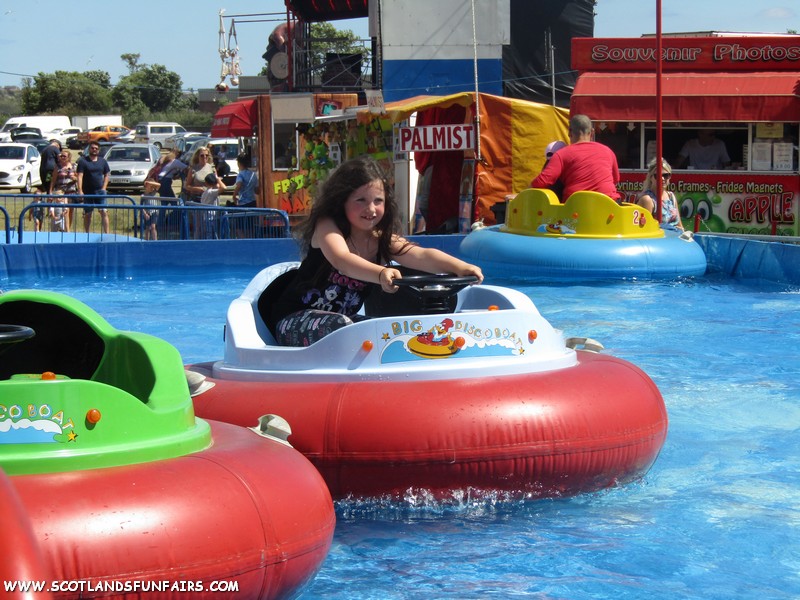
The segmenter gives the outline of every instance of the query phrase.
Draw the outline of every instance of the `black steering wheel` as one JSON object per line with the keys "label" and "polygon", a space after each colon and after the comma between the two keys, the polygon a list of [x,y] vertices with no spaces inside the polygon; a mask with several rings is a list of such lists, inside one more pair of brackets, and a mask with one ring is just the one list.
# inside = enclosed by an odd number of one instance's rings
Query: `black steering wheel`
{"label": "black steering wheel", "polygon": [[427,314],[445,313],[454,311],[451,300],[461,289],[478,282],[478,278],[474,276],[457,276],[450,274],[427,274],[425,275],[409,275],[393,281],[395,285],[410,291],[420,300],[422,313]]}
{"label": "black steering wheel", "polygon": [[22,325],[0,324],[0,344],[8,344],[23,341],[31,338],[35,336],[35,332],[32,328]]}

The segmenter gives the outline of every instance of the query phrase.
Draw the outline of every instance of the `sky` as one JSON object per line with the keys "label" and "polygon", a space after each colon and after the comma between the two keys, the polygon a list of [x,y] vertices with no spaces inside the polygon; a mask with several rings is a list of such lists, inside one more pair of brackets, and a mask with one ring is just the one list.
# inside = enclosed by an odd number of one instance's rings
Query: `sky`
{"label": "sky", "polygon": [[[119,58],[124,54],[140,54],[139,64],[159,64],[180,75],[184,89],[212,88],[219,82],[222,63],[219,52],[219,10],[224,9],[225,42],[234,21],[243,75],[256,75],[265,64],[262,58],[269,34],[286,17],[284,0],[108,0],[104,2],[37,0],[1,0],[0,7],[0,86],[21,85],[22,78],[43,72],[100,70],[109,72],[112,84],[129,73],[125,62]],[[368,19],[333,21],[334,26],[341,30],[351,29],[358,36],[368,37]],[[240,18],[236,15],[261,15]]]}
{"label": "sky", "polygon": [[[268,35],[285,16],[284,0],[191,0],[140,0],[133,2],[116,0],[100,3],[79,0],[69,3],[51,0],[3,0],[0,4],[0,86],[21,85],[22,78],[42,72],[102,70],[110,73],[112,84],[128,73],[126,63],[120,59],[121,54],[140,53],[140,64],[160,64],[181,76],[184,89],[211,88],[219,81],[221,62],[219,52],[219,10],[225,8],[224,37],[227,42],[231,22],[235,23],[241,67],[244,75],[256,75],[264,64],[262,59]],[[771,32],[784,33],[789,29],[800,31],[800,5],[794,0],[662,0],[662,29],[663,33],[695,31]],[[656,0],[600,0],[596,6],[595,37],[635,37],[655,32]],[[366,18],[332,23],[339,29],[350,29],[359,37],[368,37],[368,24]]]}

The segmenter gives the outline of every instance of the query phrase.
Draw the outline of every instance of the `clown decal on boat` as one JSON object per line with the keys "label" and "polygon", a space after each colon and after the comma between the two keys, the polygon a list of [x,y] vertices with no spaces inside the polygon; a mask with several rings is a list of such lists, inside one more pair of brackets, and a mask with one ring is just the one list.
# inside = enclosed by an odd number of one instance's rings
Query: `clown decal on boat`
{"label": "clown decal on boat", "polygon": [[509,355],[519,356],[524,353],[522,338],[513,330],[497,327],[483,327],[479,324],[447,317],[428,325],[421,319],[413,319],[393,322],[391,332],[386,332],[381,336],[386,345],[380,357],[383,364],[425,359],[466,358]]}
{"label": "clown decal on boat", "polygon": [[553,222],[543,222],[536,230],[541,233],[559,234],[563,235],[570,234],[575,234],[576,230],[572,226],[559,219]]}
{"label": "clown decal on boat", "polygon": [[456,353],[464,345],[465,341],[463,337],[459,337],[453,338],[449,332],[454,324],[453,320],[449,318],[445,318],[427,331],[416,336],[408,340],[407,345],[408,350],[419,356],[426,358],[442,358],[450,356]]}

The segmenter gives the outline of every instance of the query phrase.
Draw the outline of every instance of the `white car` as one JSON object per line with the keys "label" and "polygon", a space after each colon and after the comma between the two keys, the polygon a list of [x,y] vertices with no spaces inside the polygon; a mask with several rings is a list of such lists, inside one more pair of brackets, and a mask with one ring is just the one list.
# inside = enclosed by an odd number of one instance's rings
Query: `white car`
{"label": "white car", "polygon": [[106,152],[104,157],[108,163],[110,170],[108,190],[113,191],[132,190],[138,192],[143,191],[145,178],[147,174],[160,158],[160,151],[154,144],[125,143],[121,144],[115,144]]}
{"label": "white car", "polygon": [[79,127],[68,127],[64,128],[60,128],[53,130],[47,138],[48,139],[54,139],[58,140],[63,148],[67,147],[67,140],[71,137],[77,136],[83,130]]}
{"label": "white car", "polygon": [[181,132],[164,139],[163,148],[169,150],[176,148],[182,152],[186,150],[190,144],[198,138],[207,137],[207,135],[199,132]]}
{"label": "white car", "polygon": [[134,129],[130,129],[129,131],[120,135],[113,139],[113,143],[134,143],[135,139],[135,135],[136,133]]}
{"label": "white car", "polygon": [[33,187],[42,184],[39,173],[41,161],[40,153],[33,145],[22,143],[0,143],[0,190],[7,188],[16,189],[23,193],[31,193]]}

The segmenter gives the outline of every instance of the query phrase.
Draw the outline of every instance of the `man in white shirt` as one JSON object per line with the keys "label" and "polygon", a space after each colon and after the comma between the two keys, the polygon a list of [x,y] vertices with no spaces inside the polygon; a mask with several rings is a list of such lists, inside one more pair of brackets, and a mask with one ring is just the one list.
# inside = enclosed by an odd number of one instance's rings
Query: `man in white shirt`
{"label": "man in white shirt", "polygon": [[688,168],[702,170],[716,170],[723,169],[729,166],[731,162],[725,143],[715,137],[714,131],[710,129],[700,129],[697,138],[687,141],[679,152],[677,163],[677,168],[685,168],[688,162]]}

